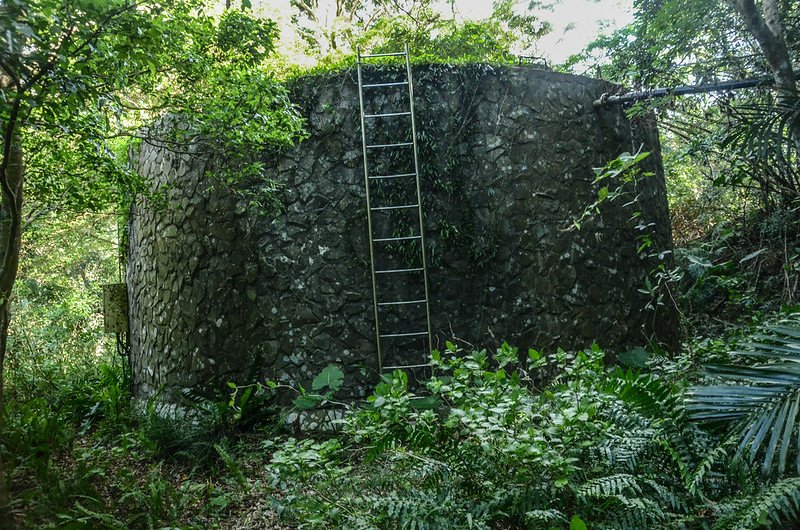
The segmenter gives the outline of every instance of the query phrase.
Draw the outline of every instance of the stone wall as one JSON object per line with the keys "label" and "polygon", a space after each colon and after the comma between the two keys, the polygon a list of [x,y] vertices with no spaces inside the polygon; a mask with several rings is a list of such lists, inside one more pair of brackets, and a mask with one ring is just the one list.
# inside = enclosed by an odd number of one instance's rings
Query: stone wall
{"label": "stone wall", "polygon": [[[642,258],[637,252],[637,231],[630,216],[640,210],[657,249],[670,250],[671,237],[656,129],[646,123],[631,123],[619,107],[593,109],[592,101],[613,88],[602,81],[522,67],[514,68],[421,66],[414,69],[433,328],[438,345],[454,337],[488,349],[505,340],[524,349],[581,348],[595,341],[613,351],[640,345],[654,338],[674,348],[678,327],[673,310],[645,311],[648,297],[639,292],[659,258]],[[142,199],[133,207],[127,280],[130,304],[130,335],[135,392],[145,398],[163,388],[167,398],[180,388],[221,389],[226,381],[251,382],[264,376],[303,384],[331,361],[344,367],[347,395],[361,396],[377,379],[357,86],[353,70],[336,75],[309,77],[293,82],[293,97],[307,119],[311,138],[280,156],[266,157],[269,178],[279,182],[284,209],[276,218],[251,211],[240,198],[203,177],[203,167],[197,158],[144,143],[138,157],[138,171],[166,194],[167,206],[155,206]],[[598,195],[592,168],[642,146],[653,153],[643,165],[655,175],[641,179],[635,190],[636,203],[624,206],[628,199],[609,202],[578,231],[565,229]],[[375,112],[398,110],[404,103],[401,91],[375,90],[366,105]],[[421,345],[400,344],[386,361],[412,364],[425,358]],[[398,122],[376,131],[374,141],[409,134]],[[392,189],[376,192],[379,200],[392,198]],[[397,247],[400,262],[410,249]],[[406,163],[399,154],[389,165]],[[401,73],[388,70],[381,78]]]}

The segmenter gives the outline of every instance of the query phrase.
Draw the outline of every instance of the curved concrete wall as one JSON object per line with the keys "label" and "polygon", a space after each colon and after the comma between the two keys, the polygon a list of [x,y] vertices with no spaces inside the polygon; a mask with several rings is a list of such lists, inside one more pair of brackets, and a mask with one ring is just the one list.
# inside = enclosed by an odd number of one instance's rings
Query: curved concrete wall
{"label": "curved concrete wall", "polygon": [[[658,249],[671,249],[670,228],[656,131],[645,123],[631,123],[620,108],[594,109],[591,101],[613,88],[602,81],[527,68],[456,67],[427,66],[414,69],[433,325],[438,343],[455,337],[489,349],[504,339],[521,348],[580,348],[594,341],[613,351],[641,344],[654,337],[674,348],[678,337],[675,313],[662,308],[658,315],[644,309],[648,298],[638,291],[659,259],[638,256],[632,210],[640,210]],[[184,387],[212,390],[231,380],[245,383],[264,376],[303,383],[331,361],[345,367],[347,394],[362,395],[377,379],[357,88],[354,71],[301,79],[292,84],[294,98],[309,122],[310,140],[268,162],[269,176],[281,184],[284,211],[275,218],[252,213],[238,198],[209,184],[198,161],[145,143],[137,160],[139,172],[167,192],[168,207],[153,207],[144,199],[135,204],[131,223],[128,274],[133,375],[136,393],[145,398],[163,387],[167,394]],[[655,174],[637,184],[638,203],[610,202],[578,231],[563,230],[597,195],[592,168],[642,146],[653,153],[644,166]],[[387,112],[404,105],[400,92],[376,91],[367,102],[368,109]],[[420,346],[403,344],[387,353],[387,364],[424,361]],[[409,133],[399,123],[376,131],[375,141]],[[379,200],[391,200],[394,189],[376,191]],[[398,263],[413,249],[396,247]],[[399,167],[408,161],[399,156],[389,164]],[[379,219],[376,231],[387,229]]]}

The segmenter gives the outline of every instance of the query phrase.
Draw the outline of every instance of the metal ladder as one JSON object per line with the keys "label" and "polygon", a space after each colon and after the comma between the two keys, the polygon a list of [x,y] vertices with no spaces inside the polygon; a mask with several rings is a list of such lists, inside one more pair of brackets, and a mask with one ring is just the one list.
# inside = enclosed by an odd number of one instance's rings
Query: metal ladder
{"label": "metal ladder", "polygon": [[[404,52],[363,55],[357,48],[357,62],[366,201],[377,354],[379,370],[409,369],[427,367],[429,363],[412,363],[396,362],[384,367],[385,341],[410,340],[416,337],[426,341],[425,362],[432,348],[432,341],[427,271],[419,167],[414,108],[413,87],[408,43]],[[406,79],[365,84],[362,69],[362,60],[380,57],[405,57]],[[408,110],[385,113],[365,113],[365,90],[391,90],[395,87],[408,87]],[[375,235],[375,217],[403,210],[407,211],[417,209],[417,232],[411,235],[402,235],[394,237]],[[386,119],[394,120],[410,118],[411,138],[407,141],[368,144],[367,124]],[[370,170],[370,158],[395,150],[410,148],[413,153],[413,172],[409,169],[386,172],[391,174],[372,174]],[[393,329],[386,333],[382,331],[382,318],[384,312],[399,307],[407,309],[424,308],[424,329],[420,323],[413,329]],[[373,206],[373,194],[372,187],[391,182],[398,182],[414,178],[414,190],[407,189],[408,194],[415,193],[415,197],[403,200],[401,204],[390,204]],[[379,265],[379,258],[391,252],[388,246],[403,241],[418,242],[419,254],[417,263],[385,267]],[[389,290],[379,285],[379,279],[384,280],[392,279],[395,287],[400,286],[405,288],[394,290],[406,292],[422,286],[423,294],[403,299],[380,300],[380,291]],[[390,221],[383,221],[384,226]]]}

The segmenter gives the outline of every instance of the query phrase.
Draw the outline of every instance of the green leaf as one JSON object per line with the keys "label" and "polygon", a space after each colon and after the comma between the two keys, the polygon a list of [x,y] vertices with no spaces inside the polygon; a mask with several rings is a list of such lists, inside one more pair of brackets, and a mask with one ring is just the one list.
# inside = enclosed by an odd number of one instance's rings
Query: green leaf
{"label": "green leaf", "polygon": [[588,530],[587,526],[583,520],[579,516],[575,515],[571,518],[569,530]]}
{"label": "green leaf", "polygon": [[695,256],[691,255],[688,255],[687,258],[691,263],[698,265],[705,268],[708,268],[713,266],[711,262],[700,257]]}
{"label": "green leaf", "polygon": [[439,403],[439,399],[434,396],[427,396],[425,397],[420,397],[412,398],[409,403],[413,409],[417,410],[432,410],[438,407]]}
{"label": "green leaf", "polygon": [[649,359],[650,355],[643,347],[637,347],[630,350],[623,352],[618,355],[618,361],[623,364],[631,367],[640,368],[644,367]]}
{"label": "green leaf", "polygon": [[315,392],[327,387],[335,392],[340,388],[343,382],[344,376],[343,372],[336,366],[331,364],[325,367],[315,378],[312,383],[312,388]]}
{"label": "green leaf", "polygon": [[321,404],[324,398],[318,395],[301,395],[293,400],[293,404],[297,410],[310,410],[316,407]]}
{"label": "green leaf", "polygon": [[753,259],[761,254],[767,250],[767,248],[762,248],[749,254],[739,260],[739,264],[744,263]]}

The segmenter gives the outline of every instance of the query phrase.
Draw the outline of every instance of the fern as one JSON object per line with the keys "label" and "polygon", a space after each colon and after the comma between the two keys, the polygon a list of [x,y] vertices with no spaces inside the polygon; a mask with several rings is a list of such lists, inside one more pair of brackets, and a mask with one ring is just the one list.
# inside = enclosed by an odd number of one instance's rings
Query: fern
{"label": "fern", "polygon": [[692,495],[698,495],[704,497],[700,488],[704,479],[713,466],[723,459],[728,458],[727,448],[723,446],[719,446],[709,451],[706,455],[691,473],[687,475],[685,481],[688,492]]}
{"label": "fern", "polygon": [[527,520],[533,523],[544,523],[550,526],[561,525],[569,522],[567,516],[562,512],[556,509],[542,509],[540,510],[534,510],[530,511],[525,514]]}
{"label": "fern", "polygon": [[676,423],[681,423],[685,415],[681,394],[676,386],[664,380],[649,374],[637,374],[631,371],[625,372],[618,369],[615,374],[617,377],[611,380],[608,390],[645,416],[661,420],[667,418]]}
{"label": "fern", "polygon": [[79,502],[75,502],[74,509],[83,515],[76,517],[62,514],[58,517],[66,523],[70,522],[93,527],[99,523],[104,528],[125,530],[129,526],[124,523],[111,515],[112,514],[98,512],[85,507]]}
{"label": "fern", "polygon": [[613,518],[610,528],[620,529],[625,528],[657,528],[663,522],[669,519],[669,516],[658,503],[650,499],[642,497],[626,497],[622,495],[616,496],[623,508],[623,510],[620,515]]}
{"label": "fern", "polygon": [[[507,363],[502,370],[491,370],[485,351],[437,362],[445,376],[432,379],[427,386],[443,406],[440,411],[417,411],[407,405],[411,396],[406,383],[395,374],[378,388],[371,407],[355,411],[345,422],[341,447],[355,446],[361,460],[347,463],[347,467],[321,454],[313,481],[287,466],[285,483],[296,521],[313,521],[318,527],[371,529],[532,528],[568,526],[571,516],[577,513],[596,529],[708,528],[716,518],[744,514],[750,503],[738,502],[736,485],[723,486],[725,477],[718,473],[728,457],[724,449],[716,449],[718,441],[685,416],[681,388],[660,377],[606,369],[600,351],[594,349],[576,354],[559,353],[553,362],[562,364],[561,376],[540,392],[531,391]],[[502,362],[513,363],[517,355],[505,355]],[[274,455],[293,452],[286,447]]]}
{"label": "fern", "polygon": [[241,487],[245,490],[249,490],[249,484],[247,479],[243,472],[241,467],[229,453],[223,445],[216,443],[213,446],[228,471],[234,478]]}
{"label": "fern", "polygon": [[765,526],[769,528],[788,528],[787,524],[798,521],[798,508],[800,508],[800,478],[795,477],[779,481],[748,502],[741,504],[731,516],[721,519],[713,528],[723,530],[731,529],[742,530]]}
{"label": "fern", "polygon": [[675,493],[672,489],[659,483],[655,480],[651,478],[644,478],[640,481],[655,493],[660,505],[669,508],[672,512],[682,513],[687,511],[687,505],[683,498]]}
{"label": "fern", "polygon": [[372,498],[371,509],[373,514],[385,514],[385,521],[392,523],[391,527],[406,530],[471,528],[485,530],[490,528],[482,519],[486,512],[479,503],[473,506],[469,506],[454,496],[452,489],[438,490],[434,496],[430,491],[420,490],[415,490],[393,493],[383,498]]}
{"label": "fern", "polygon": [[653,450],[657,442],[658,430],[647,428],[633,430],[629,435],[624,435],[610,434],[597,449],[609,466],[626,470],[630,472],[634,471],[642,457],[648,452]]}
{"label": "fern", "polygon": [[632,492],[636,494],[641,494],[641,488],[638,483],[636,477],[628,474],[617,474],[611,476],[595,478],[589,481],[580,486],[576,491],[576,495],[579,500],[585,500],[590,497],[615,497],[623,494],[627,492]]}
{"label": "fern", "polygon": [[527,520],[529,513],[541,511],[549,511],[550,508],[547,503],[547,499],[543,499],[542,490],[538,485],[512,485],[496,486],[487,501],[486,505],[488,509],[505,514],[512,520]]}
{"label": "fern", "polygon": [[[615,474],[590,480],[576,489],[576,497],[581,504],[591,506],[594,500],[602,501],[597,508],[597,526],[605,528],[653,528],[674,517],[671,511],[685,511],[685,503],[666,487],[651,479],[641,479],[629,474]],[[648,491],[655,494],[655,498],[649,498]]]}

